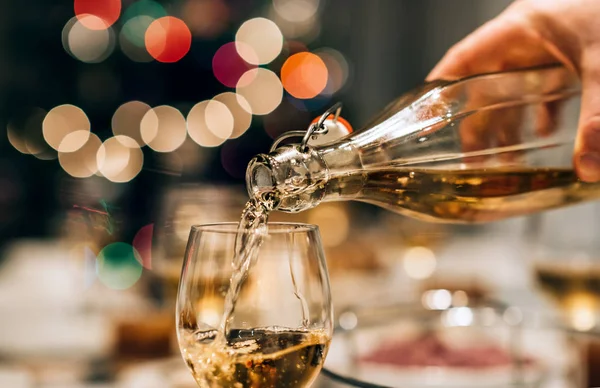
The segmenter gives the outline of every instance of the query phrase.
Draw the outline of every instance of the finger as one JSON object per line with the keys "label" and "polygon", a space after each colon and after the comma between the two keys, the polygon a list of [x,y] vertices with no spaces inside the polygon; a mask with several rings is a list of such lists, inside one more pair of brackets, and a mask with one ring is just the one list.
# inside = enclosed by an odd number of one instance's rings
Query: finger
{"label": "finger", "polygon": [[583,181],[590,182],[596,182],[600,181],[600,69],[597,65],[600,61],[600,48],[585,52],[583,58],[581,66],[582,74],[582,98],[578,132],[575,144],[574,162],[578,175]]}
{"label": "finger", "polygon": [[516,44],[514,40],[519,33],[521,26],[509,20],[500,17],[485,24],[448,50],[448,51],[430,73],[426,80],[458,78],[472,74],[499,71],[504,61],[505,49],[507,43],[507,39],[511,41],[511,44]]}

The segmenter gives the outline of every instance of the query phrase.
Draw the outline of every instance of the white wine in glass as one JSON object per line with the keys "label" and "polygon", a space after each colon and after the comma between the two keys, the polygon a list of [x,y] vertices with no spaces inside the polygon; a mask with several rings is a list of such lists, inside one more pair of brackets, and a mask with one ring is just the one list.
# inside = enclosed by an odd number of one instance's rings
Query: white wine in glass
{"label": "white wine in glass", "polygon": [[255,233],[249,230],[239,230],[237,222],[192,227],[181,277],[177,303],[177,325],[179,345],[184,358],[199,387],[283,387],[310,387],[322,368],[332,335],[332,310],[328,275],[318,229],[313,225],[273,223],[267,224],[255,260],[242,280],[231,313],[226,307],[229,290],[223,287],[223,277],[231,278],[234,286],[237,273],[232,264],[238,233]]}

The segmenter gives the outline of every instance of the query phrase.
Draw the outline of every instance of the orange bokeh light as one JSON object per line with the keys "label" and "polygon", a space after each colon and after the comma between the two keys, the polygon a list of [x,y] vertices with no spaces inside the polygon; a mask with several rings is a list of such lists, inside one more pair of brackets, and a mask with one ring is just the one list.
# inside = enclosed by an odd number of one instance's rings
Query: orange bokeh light
{"label": "orange bokeh light", "polygon": [[[116,22],[120,16],[122,5],[120,0],[74,0],[74,8],[75,14],[80,22],[89,29],[94,30],[101,30],[106,29]],[[88,18],[89,14],[98,17],[96,18]]]}
{"label": "orange bokeh light", "polygon": [[326,87],[328,78],[328,71],[326,65],[320,57],[314,54],[307,52],[300,52],[289,57],[282,66],[281,73],[281,78],[283,86],[288,93],[297,98],[302,99],[308,99],[316,97]]}
{"label": "orange bokeh light", "polygon": [[189,52],[191,45],[191,33],[187,25],[180,19],[170,16],[166,16],[158,19],[151,23],[146,32],[145,37],[146,48],[149,54],[159,62],[170,63],[177,62]]}

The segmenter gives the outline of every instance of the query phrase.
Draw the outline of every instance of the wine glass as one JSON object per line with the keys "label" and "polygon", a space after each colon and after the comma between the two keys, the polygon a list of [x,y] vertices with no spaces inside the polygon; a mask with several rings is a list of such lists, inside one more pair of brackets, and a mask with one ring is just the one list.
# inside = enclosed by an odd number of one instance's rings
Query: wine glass
{"label": "wine glass", "polygon": [[557,312],[564,325],[571,331],[572,339],[580,345],[582,354],[586,356],[583,373],[577,378],[581,386],[596,386],[600,384],[600,360],[598,356],[600,348],[600,254],[600,241],[597,236],[600,229],[600,207],[598,203],[589,203],[551,211],[538,215],[532,219],[534,236],[532,262],[532,273],[535,286]]}
{"label": "wine glass", "polygon": [[306,224],[280,223],[269,223],[255,261],[240,289],[233,314],[223,326],[226,296],[230,286],[235,241],[239,233],[253,233],[249,231],[238,231],[238,223],[220,223],[192,227],[184,260],[177,301],[177,334],[182,355],[199,387],[309,387],[320,371],[327,353],[333,330],[333,317],[328,274],[318,227]]}

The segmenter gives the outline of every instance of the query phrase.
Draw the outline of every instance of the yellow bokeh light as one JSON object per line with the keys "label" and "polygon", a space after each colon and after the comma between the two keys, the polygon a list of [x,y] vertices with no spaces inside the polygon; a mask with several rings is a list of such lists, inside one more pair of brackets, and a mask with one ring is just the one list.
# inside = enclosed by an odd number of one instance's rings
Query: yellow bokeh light
{"label": "yellow bokeh light", "polygon": [[248,102],[243,96],[231,92],[227,92],[218,95],[213,98],[213,101],[217,101],[223,103],[227,107],[233,118],[233,130],[229,137],[230,138],[237,138],[244,134],[251,124],[252,119],[251,108]]}
{"label": "yellow bokeh light", "polygon": [[315,17],[319,7],[320,1],[318,0],[273,0],[273,8],[278,15],[284,19],[291,22],[303,22]]}
{"label": "yellow bokeh light", "polygon": [[564,302],[566,312],[573,328],[579,331],[586,331],[590,330],[596,326],[597,322],[599,308],[597,300],[594,295],[584,292],[578,292],[570,295]]}
{"label": "yellow bokeh light", "polygon": [[[203,101],[195,105],[190,111],[187,117],[187,130],[190,138],[200,146],[209,147],[215,147],[221,145],[228,138],[232,131],[225,133],[219,132],[215,132],[209,127],[207,118],[209,114],[214,117],[210,119],[214,127],[217,116],[220,110],[222,113],[222,107],[228,108],[222,103],[213,100],[209,101]],[[231,125],[231,130],[234,128]],[[213,111],[209,113],[209,110]]]}
{"label": "yellow bokeh light", "polygon": [[254,115],[265,115],[270,113],[278,107],[282,100],[283,94],[283,87],[279,79],[276,74],[269,70],[264,68],[255,68],[244,73],[238,82],[236,89],[237,94],[243,97],[247,102],[251,110]]}
{"label": "yellow bokeh light", "polygon": [[141,121],[141,138],[152,150],[159,152],[172,152],[181,146],[185,140],[187,132],[186,129],[186,120],[180,111],[173,107],[164,105],[150,109],[144,116]]}
{"label": "yellow bokeh light", "polygon": [[218,137],[227,139],[232,135],[234,124],[234,118],[230,110],[225,104],[215,100],[210,100],[206,107],[205,114],[205,119],[208,129]]}
{"label": "yellow bokeh light", "polygon": [[79,178],[85,178],[94,175],[98,170],[96,157],[99,149],[101,147],[102,143],[98,136],[92,133],[85,131],[77,131],[76,133],[82,132],[87,134],[87,141],[79,148],[72,152],[59,152],[58,158],[61,166],[65,172],[74,177]]}
{"label": "yellow bokeh light", "polygon": [[278,25],[283,35],[287,39],[297,39],[302,41],[305,43],[309,43],[318,37],[321,31],[321,24],[316,13],[307,19],[295,21],[290,21],[283,17],[274,7],[270,7],[268,17]]}
{"label": "yellow bokeh light", "polygon": [[115,112],[112,118],[112,131],[115,136],[122,135],[135,140],[139,146],[146,145],[141,135],[141,123],[144,116],[151,108],[149,105],[139,101],[130,101],[120,106]]}
{"label": "yellow bokeh light", "polygon": [[403,259],[403,266],[408,276],[414,279],[425,279],[431,276],[435,270],[437,265],[437,260],[432,250],[425,247],[416,246],[409,249],[406,252]]}
{"label": "yellow bokeh light", "polygon": [[108,139],[100,146],[96,155],[96,159],[99,172],[110,181],[118,183],[128,182],[137,176],[141,170],[143,165],[143,153],[135,140],[125,136],[120,135]]}
{"label": "yellow bokeh light", "polygon": [[88,141],[91,132],[89,130],[85,130],[77,130],[73,132],[68,133],[59,144],[59,152],[63,152],[68,153],[74,152],[81,148]]}
{"label": "yellow bokeh light", "polygon": [[[49,111],[45,117],[42,126],[43,136],[48,145],[58,151],[62,151],[60,148],[63,141],[69,134],[78,131],[85,131],[89,132],[91,126],[87,115],[79,108],[73,105],[66,104],[58,106]],[[84,142],[74,143],[71,140],[63,145],[69,148],[65,151],[71,152],[75,151],[74,147],[78,144],[82,146]]]}
{"label": "yellow bokeh light", "polygon": [[235,39],[237,52],[245,61],[251,64],[258,65],[270,63],[281,53],[283,46],[283,36],[278,26],[271,20],[264,18],[254,18],[243,23],[237,31]]}
{"label": "yellow bokeh light", "polygon": [[113,30],[110,27],[98,29],[91,29],[85,26],[91,24],[101,24],[105,22],[97,16],[91,15],[85,15],[73,18],[67,23],[63,29],[63,45],[66,51],[75,58],[83,62],[90,63],[97,63],[101,62],[111,54],[115,46],[115,39]]}
{"label": "yellow bokeh light", "polygon": [[452,306],[452,296],[449,290],[443,289],[427,290],[422,296],[422,303],[425,308],[432,310],[445,310]]}

